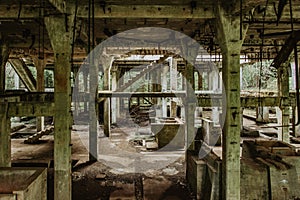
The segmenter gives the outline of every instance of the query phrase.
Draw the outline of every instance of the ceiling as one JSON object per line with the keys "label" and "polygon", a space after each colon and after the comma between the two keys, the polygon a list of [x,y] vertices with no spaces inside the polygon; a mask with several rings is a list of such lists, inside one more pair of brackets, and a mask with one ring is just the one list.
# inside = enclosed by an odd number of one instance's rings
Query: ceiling
{"label": "ceiling", "polygon": [[[76,8],[77,12],[76,28],[77,26],[74,59],[80,62],[85,56],[88,45],[88,32],[94,30],[93,34],[90,35],[96,45],[108,38],[124,31],[140,27],[158,27],[171,29],[185,34],[195,40],[207,50],[208,54],[220,56],[220,48],[216,39],[215,24],[215,17],[213,12],[215,0],[194,1],[178,0],[173,1],[161,0],[126,0],[128,1],[120,0],[71,0],[67,1],[61,0],[4,0],[0,2],[0,31],[2,35],[7,35],[12,50],[11,57],[38,56],[45,57],[49,63],[53,62],[52,56],[53,54],[47,31],[44,25],[43,18],[52,15],[60,15],[71,12],[68,8]],[[234,14],[241,17],[243,24],[248,24],[249,26],[242,50],[241,54],[254,61],[258,61],[262,58],[269,59],[275,58],[292,30],[300,30],[300,0],[279,0],[275,1],[269,0],[256,0],[226,1],[224,0],[224,4],[228,4],[232,9]],[[141,33],[154,41],[158,41],[162,36],[160,35]],[[88,19],[89,8],[90,8],[91,17]],[[89,27],[89,20],[90,18],[90,30]],[[238,4],[242,1],[242,5]]]}

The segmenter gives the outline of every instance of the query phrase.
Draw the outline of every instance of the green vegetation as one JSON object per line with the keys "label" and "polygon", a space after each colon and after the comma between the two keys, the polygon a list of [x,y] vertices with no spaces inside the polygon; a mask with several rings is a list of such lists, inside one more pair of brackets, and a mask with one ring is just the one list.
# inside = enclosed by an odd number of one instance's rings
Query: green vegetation
{"label": "green vegetation", "polygon": [[272,60],[268,60],[268,61],[259,62],[252,64],[248,64],[244,65],[242,69],[243,73],[242,80],[242,89],[245,90],[260,90],[258,89],[267,90],[277,90],[277,71],[274,67],[270,67]]}

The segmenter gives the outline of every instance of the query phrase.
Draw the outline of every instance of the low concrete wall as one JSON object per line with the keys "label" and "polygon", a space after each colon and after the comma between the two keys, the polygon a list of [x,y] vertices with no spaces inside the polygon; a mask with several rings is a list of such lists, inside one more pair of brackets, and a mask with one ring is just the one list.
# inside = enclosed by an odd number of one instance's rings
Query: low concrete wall
{"label": "low concrete wall", "polygon": [[220,126],[216,126],[212,120],[204,118],[202,118],[202,129],[203,139],[208,145],[213,146],[220,146],[221,144],[221,130]]}
{"label": "low concrete wall", "polygon": [[211,152],[207,154],[207,156],[203,159],[199,159],[199,157],[188,152],[187,155],[187,181],[191,189],[196,195],[197,199],[206,200],[217,200],[222,199],[221,196],[221,161],[219,157],[215,154]]}
{"label": "low concrete wall", "polygon": [[158,147],[161,148],[167,145],[171,148],[184,148],[185,142],[185,131],[184,124],[179,120],[175,118],[176,119],[159,120],[155,120],[155,123],[151,123],[151,130],[155,135],[156,140],[158,144]]}
{"label": "low concrete wall", "polygon": [[205,179],[206,177],[206,171],[207,171],[206,167],[206,162],[197,158],[197,156],[190,155],[188,156],[187,157],[187,173],[186,178],[187,176],[187,182],[188,182],[191,189],[196,195],[197,199],[203,199],[204,197],[203,191],[204,191],[205,186],[209,185]]}
{"label": "low concrete wall", "polygon": [[47,169],[43,168],[0,168],[0,200],[10,200],[14,199],[21,200],[47,200]]}
{"label": "low concrete wall", "polygon": [[241,199],[270,199],[274,200],[291,199],[300,199],[300,159],[299,154],[295,151],[294,147],[286,143],[278,141],[266,141],[259,140],[255,141],[244,141],[241,162]]}

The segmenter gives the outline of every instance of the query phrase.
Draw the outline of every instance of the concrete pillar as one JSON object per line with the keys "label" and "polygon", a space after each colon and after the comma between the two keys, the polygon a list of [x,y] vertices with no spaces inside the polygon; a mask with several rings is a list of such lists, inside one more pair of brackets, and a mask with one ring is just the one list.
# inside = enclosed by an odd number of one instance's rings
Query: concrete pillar
{"label": "concrete pillar", "polygon": [[195,133],[195,116],[196,102],[194,98],[195,87],[194,74],[194,67],[192,64],[188,63],[187,62],[185,70],[186,80],[186,91],[187,97],[185,101],[185,110],[186,138],[186,149],[187,147],[190,151],[195,150],[195,145],[194,141]]}
{"label": "concrete pillar", "polygon": [[[117,121],[117,102],[118,98],[113,97],[115,98],[111,98],[111,121],[112,123],[116,123]],[[112,91],[115,91],[117,88],[117,73],[118,72],[114,71],[112,73]]]}
{"label": "concrete pillar", "polygon": [[[10,119],[7,115],[8,109],[8,103],[1,103],[0,106],[0,124],[1,122],[0,131],[0,167],[11,167],[11,150],[10,129]],[[5,68],[9,55],[9,48],[4,36],[0,33],[0,94],[5,92]]]}
{"label": "concrete pillar", "polygon": [[[291,84],[291,89],[294,91],[296,91],[296,82],[295,77],[297,76],[296,71],[295,61],[291,63],[292,79]],[[300,125],[296,125],[298,126],[294,126],[293,129],[295,137],[300,137]],[[296,107],[293,109],[295,114],[295,123],[298,122],[298,116],[299,118],[297,111],[297,104]]]}
{"label": "concrete pillar", "polygon": [[242,106],[240,110],[241,110],[240,113],[241,111],[240,115],[241,113],[240,117],[240,121],[241,125],[240,130],[243,131],[243,115],[244,109]]}
{"label": "concrete pillar", "polygon": [[55,86],[54,93],[55,108],[54,119],[54,200],[72,200],[71,194],[72,192],[71,181],[71,131],[72,127],[71,106],[71,63],[70,63],[72,47],[72,28],[74,16],[70,14],[67,18],[60,16],[55,16],[45,17],[45,23],[51,43],[54,53],[54,76],[55,80],[54,82]]}
{"label": "concrete pillar", "polygon": [[0,94],[5,92],[5,78],[6,74],[5,72],[5,68],[9,55],[9,48],[8,43],[5,36],[4,37],[3,33],[0,33]]}
{"label": "concrete pillar", "polygon": [[[177,91],[177,60],[173,58],[171,58],[170,61],[170,83],[171,91]],[[171,101],[170,112],[170,116],[172,117],[176,117],[177,111],[177,103],[176,98],[172,98]]]}
{"label": "concrete pillar", "polygon": [[[213,69],[209,74],[209,90],[215,92],[215,93],[219,91],[219,75],[218,71],[217,71]],[[219,120],[219,108],[217,107],[212,107],[212,120],[214,123],[214,125],[218,125],[220,121]]]}
{"label": "concrete pillar", "polygon": [[229,199],[240,200],[240,128],[241,124],[240,117],[240,110],[241,106],[240,101],[240,52],[242,45],[246,27],[242,27],[242,37],[240,37],[240,20],[239,16],[233,15],[219,4],[215,8],[217,33],[218,41],[220,45],[222,53],[222,78],[225,88],[226,97],[225,97],[222,110],[225,115],[224,125],[222,133],[223,134],[222,141],[222,199]]}
{"label": "concrete pillar", "polygon": [[241,65],[240,70],[240,87],[242,91],[243,89],[243,77],[242,79],[243,75],[243,68]]}
{"label": "concrete pillar", "polygon": [[[159,91],[159,87],[158,83],[159,79],[158,77],[160,74],[157,69],[156,69],[152,71],[151,74],[152,75],[151,78],[151,84],[152,88],[151,88],[153,92],[161,92]],[[157,105],[158,101],[158,98],[152,98],[152,103],[155,105]]]}
{"label": "concrete pillar", "polygon": [[[73,115],[77,117],[78,117],[80,108],[80,103],[78,99],[74,99],[74,98],[78,98],[77,96],[75,97],[73,97],[74,107]],[[77,83],[80,79],[78,78],[80,77],[79,74],[81,74],[77,71],[79,71],[77,66],[73,68],[74,77],[76,77],[76,78]],[[78,94],[79,92],[79,86],[73,88],[73,93]]]}
{"label": "concrete pillar", "polygon": [[[33,61],[37,71],[37,79],[36,84],[37,92],[43,92],[45,91],[44,76],[44,60],[42,60],[38,58],[34,58]],[[40,117],[36,117],[36,126],[37,132],[44,130],[44,117],[42,116]]]}
{"label": "concrete pillar", "polygon": [[[125,103],[126,99],[124,98],[119,98],[119,110],[118,117],[123,118],[123,119],[126,118],[126,114],[127,112],[125,111],[129,110],[125,108]],[[124,84],[125,73],[126,72],[122,70],[121,72],[120,70],[120,74],[118,80],[118,86],[116,87],[119,87]]]}
{"label": "concrete pillar", "polygon": [[10,119],[7,115],[8,109],[8,104],[7,102],[5,103],[0,103],[0,124],[1,122],[0,131],[0,167],[11,167],[11,143],[10,136],[11,126]]}
{"label": "concrete pillar", "polygon": [[181,84],[182,90],[183,91],[187,90],[186,89],[186,84],[185,71],[182,71],[181,74],[181,78],[182,86]]}
{"label": "concrete pillar", "polygon": [[96,103],[96,100],[98,92],[98,61],[95,57],[94,52],[91,52],[88,59],[89,65],[89,161],[96,161],[98,156],[98,136],[97,132],[98,128],[98,118],[96,110],[98,110],[98,107]]}
{"label": "concrete pillar", "polygon": [[[104,101],[104,117],[103,115],[104,121],[104,134],[108,137],[110,136],[110,132],[111,116],[111,109],[110,111],[111,105],[110,98],[106,98]],[[110,90],[110,65],[109,67],[107,62],[105,65],[106,65],[104,69],[103,87],[104,90]]]}
{"label": "concrete pillar", "polygon": [[260,107],[260,106],[256,108],[256,122],[269,122],[269,107]]}
{"label": "concrete pillar", "polygon": [[20,84],[18,83],[20,83],[20,79],[18,75],[15,73],[14,76],[14,85],[15,89],[19,89],[20,88]]}
{"label": "concrete pillar", "polygon": [[[158,68],[153,71],[154,72],[152,78],[154,85],[155,83],[153,90],[155,92],[161,92],[162,90],[161,73],[162,69]],[[156,117],[161,117],[162,115],[162,98],[153,98],[152,102],[155,104],[156,104]]]}
{"label": "concrete pillar", "polygon": [[173,58],[171,58],[170,61],[170,82],[171,90],[173,91],[177,91],[177,60]]}
{"label": "concrete pillar", "polygon": [[198,70],[197,74],[198,72],[198,90],[203,90],[203,72],[199,72]]}
{"label": "concrete pillar", "polygon": [[277,69],[278,79],[278,96],[283,98],[282,99],[282,103],[280,107],[280,112],[278,109],[278,124],[283,127],[278,127],[278,140],[289,143],[290,142],[289,137],[289,114],[290,106],[288,101],[289,95],[289,76],[288,72],[289,62],[287,62],[283,64]]}
{"label": "concrete pillar", "polygon": [[[166,91],[168,89],[167,86],[168,86],[167,84],[167,80],[168,66],[164,66],[162,70],[161,78],[162,92]],[[166,98],[162,98],[162,115],[163,117],[167,117],[167,100]]]}
{"label": "concrete pillar", "polygon": [[[88,70],[83,70],[83,79],[84,91],[85,95],[88,91]],[[85,100],[84,103],[84,112],[85,114],[88,110],[88,101]]]}

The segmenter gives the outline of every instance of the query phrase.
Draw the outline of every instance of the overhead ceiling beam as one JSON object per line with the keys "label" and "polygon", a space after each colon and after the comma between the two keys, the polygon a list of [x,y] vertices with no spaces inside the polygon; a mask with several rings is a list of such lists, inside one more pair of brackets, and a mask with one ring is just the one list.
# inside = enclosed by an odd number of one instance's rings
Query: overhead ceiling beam
{"label": "overhead ceiling beam", "polygon": [[23,82],[26,87],[27,87],[29,91],[33,92],[36,91],[36,81],[31,72],[25,63],[22,59],[9,59],[9,63],[11,64],[15,71]]}
{"label": "overhead ceiling beam", "polygon": [[[252,0],[242,1],[242,5],[240,7],[240,0],[233,0],[229,1],[227,0],[223,0],[223,4],[227,5],[228,7],[232,9],[232,13],[235,14],[240,14],[241,7],[244,14],[247,12],[251,11],[254,8],[258,6],[265,6],[267,1],[265,0]],[[269,0],[268,3],[269,6],[273,6],[273,2],[275,2],[275,0]]]}
{"label": "overhead ceiling beam", "polygon": [[66,0],[49,0],[49,1],[59,12],[64,13],[66,12],[66,6],[67,8],[66,4]]}
{"label": "overhead ceiling beam", "polygon": [[[202,5],[195,8],[193,8],[189,5],[110,5],[105,7],[95,6],[95,18],[201,18],[205,19],[210,18],[214,18],[214,14],[211,5],[205,6]],[[86,18],[88,15],[88,8],[85,4],[85,6],[78,6],[78,17]]]}
{"label": "overhead ceiling beam", "polygon": [[28,19],[39,18],[39,8],[36,6],[24,6],[20,7],[18,6],[14,6],[0,5],[0,19],[8,19],[21,20]]}
{"label": "overhead ceiling beam", "polygon": [[290,36],[287,38],[284,45],[280,50],[278,54],[274,59],[271,65],[272,66],[278,69],[281,65],[283,63],[288,60],[289,57],[291,53],[294,49],[300,39],[300,30],[295,31],[291,32]]}
{"label": "overhead ceiling beam", "polygon": [[[203,19],[214,18],[213,7],[209,5],[205,6],[202,5],[196,8],[192,8],[188,5],[112,5],[102,8],[99,6],[95,6],[95,18],[179,18],[194,18]],[[22,9],[18,6],[14,6],[0,5],[0,19],[26,19],[39,18],[39,7],[31,5],[29,6],[22,6]],[[51,3],[56,7],[58,11],[62,13],[66,13],[64,1],[50,0]],[[85,4],[78,7],[78,12],[77,16],[83,18],[88,18],[88,8]],[[52,13],[45,13],[46,15]]]}

